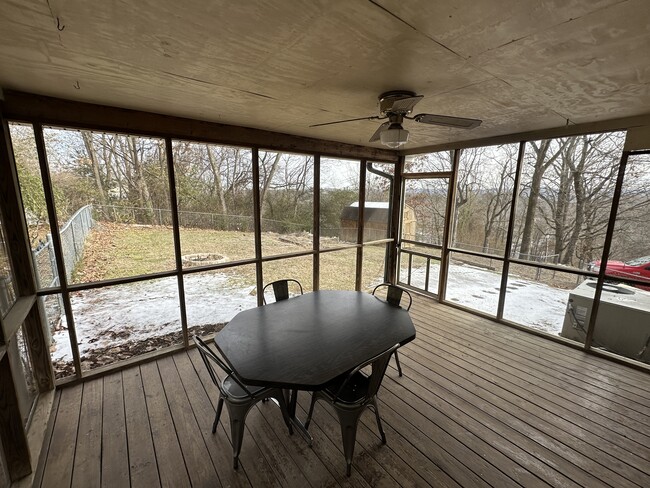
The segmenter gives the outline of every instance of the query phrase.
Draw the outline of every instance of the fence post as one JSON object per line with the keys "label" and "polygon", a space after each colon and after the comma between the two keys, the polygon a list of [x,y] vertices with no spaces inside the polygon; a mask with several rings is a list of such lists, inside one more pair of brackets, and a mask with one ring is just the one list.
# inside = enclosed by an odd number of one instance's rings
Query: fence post
{"label": "fence post", "polygon": [[[75,233],[74,228],[74,222],[72,221],[71,220],[69,226],[71,230],[70,230],[72,237],[72,241],[74,253],[75,258],[76,258],[77,252],[77,246]],[[71,266],[68,266],[66,263],[66,268],[71,267],[75,264],[73,262]]]}
{"label": "fence post", "polygon": [[46,243],[49,261],[50,261],[50,265],[52,272],[52,282],[50,286],[54,286],[58,285],[58,275],[59,271],[57,267],[56,262],[55,256],[53,251],[53,247],[52,236],[50,232],[47,235],[47,243]]}

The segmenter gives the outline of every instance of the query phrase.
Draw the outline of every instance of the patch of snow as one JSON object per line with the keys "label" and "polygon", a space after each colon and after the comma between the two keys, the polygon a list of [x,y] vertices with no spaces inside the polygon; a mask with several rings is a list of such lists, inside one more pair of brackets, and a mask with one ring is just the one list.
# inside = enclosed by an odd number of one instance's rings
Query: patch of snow
{"label": "patch of snow", "polygon": [[[129,341],[140,341],[181,330],[177,279],[173,277],[84,291],[73,294],[71,300],[80,355],[99,348],[112,346]],[[253,288],[230,283],[227,275],[220,273],[187,274],[184,278],[184,288],[187,306],[188,327],[225,323],[242,310],[257,306],[256,297],[251,295]],[[64,315],[62,319],[63,329],[51,334],[56,348],[52,353],[52,360],[72,361],[72,352]]]}
{"label": "patch of snow", "polygon": [[[564,319],[570,291],[553,287],[513,275],[509,275],[504,312],[504,319],[534,328],[548,333],[557,335],[561,331]],[[501,285],[501,273],[466,264],[450,264],[447,284],[446,299],[457,303],[466,307],[496,316],[499,292]],[[411,284],[416,287],[424,289],[426,274],[425,268],[412,269]],[[432,263],[430,270],[429,289],[437,293],[439,265]],[[407,269],[401,269],[401,276],[406,277]]]}

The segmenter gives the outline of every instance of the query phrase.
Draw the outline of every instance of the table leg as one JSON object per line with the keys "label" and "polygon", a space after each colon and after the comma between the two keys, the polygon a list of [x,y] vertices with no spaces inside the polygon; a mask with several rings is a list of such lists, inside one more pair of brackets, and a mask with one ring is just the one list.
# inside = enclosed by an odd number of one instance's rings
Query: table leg
{"label": "table leg", "polygon": [[290,394],[290,398],[288,404],[289,415],[292,423],[300,433],[307,442],[311,448],[313,441],[313,437],[305,427],[303,423],[296,417],[296,412],[297,402],[298,390],[291,390]]}

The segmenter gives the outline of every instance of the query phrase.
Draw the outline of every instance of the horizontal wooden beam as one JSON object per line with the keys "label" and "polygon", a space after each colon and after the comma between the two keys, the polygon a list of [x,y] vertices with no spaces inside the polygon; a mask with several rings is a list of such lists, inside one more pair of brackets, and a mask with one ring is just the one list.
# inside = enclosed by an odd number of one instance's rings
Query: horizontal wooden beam
{"label": "horizontal wooden beam", "polygon": [[319,154],[336,157],[355,158],[384,162],[397,162],[398,152],[387,149],[368,147],[255,129],[126,109],[73,101],[14,91],[6,90],[4,94],[4,114],[7,119],[73,128],[135,134],[156,137],[168,137],[231,145],[244,146],[288,152]]}

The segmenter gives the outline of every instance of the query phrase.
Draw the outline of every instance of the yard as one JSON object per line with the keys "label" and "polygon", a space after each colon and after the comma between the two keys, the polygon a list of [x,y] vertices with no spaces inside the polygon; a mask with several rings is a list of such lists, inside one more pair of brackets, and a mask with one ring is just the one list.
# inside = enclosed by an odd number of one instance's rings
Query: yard
{"label": "yard", "polygon": [[[83,369],[90,369],[182,342],[177,280],[175,276],[76,292],[70,296]],[[99,222],[89,234],[84,247],[84,254],[73,275],[74,283],[112,279],[171,270],[175,267],[171,229],[163,226],[131,225]],[[248,264],[215,271],[188,273],[183,279],[190,333],[211,333],[217,331],[240,311],[257,306],[255,266]],[[513,280],[508,288],[507,313],[511,319],[551,333],[557,333],[561,328],[568,292],[524,279]],[[500,274],[467,264],[452,264],[450,268],[451,280],[447,299],[490,313],[495,311]],[[206,253],[218,254],[232,261],[254,258],[254,242],[252,233],[180,228],[182,255]],[[353,289],[356,248],[321,254],[320,289]],[[263,266],[263,278],[266,283],[282,278],[296,278],[308,291],[312,289],[312,256],[267,261]],[[264,255],[281,255],[311,249],[312,234],[286,234],[264,233],[262,241]],[[64,315],[53,333],[52,357],[59,377],[72,373],[72,353]],[[383,278],[384,246],[364,247],[363,289],[368,291]],[[424,269],[414,269],[413,285],[423,286]],[[544,306],[535,308],[532,316],[529,304],[533,298]],[[332,237],[325,245],[329,247],[340,244]],[[432,276],[438,273],[437,267],[432,267]]]}
{"label": "yard", "polygon": [[[181,341],[180,314],[177,279],[173,276],[71,293],[71,301],[83,369],[92,369],[113,361],[148,352]],[[175,266],[171,228],[159,226],[130,225],[100,222],[93,229],[86,240],[83,257],[73,272],[74,283],[112,279],[171,270]],[[207,333],[217,331],[238,312],[257,305],[255,265],[247,264],[221,270],[189,273],[183,279],[189,329],[195,333]],[[181,228],[181,245],[183,254],[213,253],[223,255],[231,262],[255,257],[252,233]],[[354,289],[356,249],[348,249],[321,254],[320,289]],[[302,256],[266,262],[263,267],[264,283],[283,278],[299,279],[306,291],[312,290],[312,256]],[[294,235],[265,233],[263,237],[263,252],[265,256],[293,253],[310,249],[312,245],[311,234]],[[72,354],[64,315],[53,334],[52,356],[58,375],[63,376],[72,371]],[[363,289],[367,290],[383,280],[384,245],[364,247]],[[338,243],[330,237],[329,247]]]}

